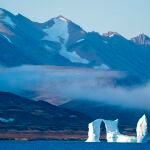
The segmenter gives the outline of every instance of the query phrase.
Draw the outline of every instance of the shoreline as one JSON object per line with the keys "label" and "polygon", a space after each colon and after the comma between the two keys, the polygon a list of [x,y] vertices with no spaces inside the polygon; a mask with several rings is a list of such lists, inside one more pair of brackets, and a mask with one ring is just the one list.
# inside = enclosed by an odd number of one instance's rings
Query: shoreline
{"label": "shoreline", "polygon": [[[84,141],[86,140],[88,136],[88,132],[86,131],[80,131],[64,130],[54,131],[48,130],[50,131],[0,131],[0,141],[8,140],[23,141],[35,141],[42,140],[47,141],[45,140],[58,141]],[[102,141],[106,141],[106,135],[105,133],[101,133],[101,139]],[[135,134],[131,133],[127,135],[135,136]]]}
{"label": "shoreline", "polygon": [[87,131],[66,131],[60,130],[62,131],[14,131],[0,132],[0,141],[5,140],[13,140],[26,141],[43,140],[54,140],[61,141],[59,140],[68,141],[66,140],[73,141],[82,141],[86,140],[87,136]]}

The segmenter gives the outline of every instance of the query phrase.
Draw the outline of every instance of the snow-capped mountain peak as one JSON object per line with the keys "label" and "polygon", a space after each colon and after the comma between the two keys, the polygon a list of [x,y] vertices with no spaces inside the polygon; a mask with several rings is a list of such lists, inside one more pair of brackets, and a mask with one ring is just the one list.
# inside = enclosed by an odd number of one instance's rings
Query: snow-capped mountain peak
{"label": "snow-capped mountain peak", "polygon": [[104,33],[103,32],[103,36],[111,38],[111,37],[116,36],[120,36],[120,34],[116,32],[108,31],[110,32]]}
{"label": "snow-capped mountain peak", "polygon": [[2,8],[0,8],[0,16],[3,16],[7,14],[10,14],[8,11]]}
{"label": "snow-capped mountain peak", "polygon": [[133,41],[135,43],[143,45],[150,45],[150,37],[146,36],[148,35],[143,34],[139,34],[139,35],[131,39],[131,41]]}
{"label": "snow-capped mountain peak", "polygon": [[68,24],[63,18],[63,22],[62,20],[62,16],[61,19],[57,17],[55,18],[53,18],[54,24],[50,27],[47,26],[45,29],[42,30],[47,34],[43,39],[44,40],[59,42],[62,42],[62,38],[64,42],[65,41],[67,40],[69,35],[68,34]]}
{"label": "snow-capped mountain peak", "polygon": [[12,21],[13,16],[14,15],[5,10],[1,8],[0,9],[0,21],[1,21],[6,24],[12,27],[13,29],[15,26],[15,24],[13,20]]}
{"label": "snow-capped mountain peak", "polygon": [[69,22],[69,20],[65,17],[61,15],[58,15],[60,16],[56,17],[56,19],[59,19],[66,22]]}
{"label": "snow-capped mountain peak", "polygon": [[[86,58],[82,58],[76,51],[68,51],[68,46],[67,48],[68,41],[72,40],[71,39],[70,35],[72,34],[69,29],[71,28],[71,29],[75,35],[75,31],[76,29],[76,33],[81,34],[80,32],[81,30],[79,27],[72,22],[66,18],[62,16],[58,16],[58,17],[52,19],[53,24],[50,26],[45,26],[47,27],[43,29],[43,33],[44,31],[46,34],[42,40],[51,41],[59,43],[61,46],[60,51],[59,49],[59,54],[67,59],[71,62],[74,63],[89,64],[89,62]],[[81,39],[80,35],[79,38],[80,39]]]}
{"label": "snow-capped mountain peak", "polygon": [[[150,77],[149,72],[149,61],[150,57],[149,52],[150,46],[140,45],[134,44],[116,32],[111,31],[103,34],[103,36],[96,32],[86,32],[82,27],[61,15],[53,18],[43,23],[35,22],[19,14],[15,16],[6,10],[0,9],[0,52],[4,55],[0,55],[0,60],[2,65],[9,66],[16,66],[28,64],[52,65],[71,66],[83,66],[90,67],[96,69],[109,70],[113,69],[124,70],[132,74],[136,73],[146,79]],[[148,36],[143,34],[138,37],[145,40],[146,45],[150,41]],[[133,59],[135,63],[133,65]]]}

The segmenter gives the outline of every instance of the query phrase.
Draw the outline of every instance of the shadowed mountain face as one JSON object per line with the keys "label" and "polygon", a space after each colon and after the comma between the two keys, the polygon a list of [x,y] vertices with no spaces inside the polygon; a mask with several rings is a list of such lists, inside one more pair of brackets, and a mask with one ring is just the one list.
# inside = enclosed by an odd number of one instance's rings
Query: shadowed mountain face
{"label": "shadowed mountain face", "polygon": [[[85,114],[90,116],[90,117],[94,119],[101,118],[108,120],[114,120],[118,118],[119,120],[119,127],[121,131],[123,131],[130,128],[133,128],[135,133],[135,129],[138,121],[140,117],[144,114],[146,114],[148,121],[150,118],[150,111],[147,110],[147,111],[141,109],[133,108],[119,107],[121,106],[110,104],[112,105],[105,103],[93,101],[79,100],[74,100],[60,106],[61,108],[65,108],[76,111],[81,112]],[[150,128],[150,125],[149,126]]]}
{"label": "shadowed mountain face", "polygon": [[81,66],[107,70],[110,69],[120,71],[124,71],[133,76],[138,76],[144,80],[150,78],[150,70],[149,66],[150,54],[149,37],[144,35],[139,35],[138,37],[128,40],[118,33],[114,32],[109,32],[102,35],[98,33],[94,32],[85,32],[82,28],[71,21],[62,16],[55,17],[44,23],[40,23],[34,22],[23,16],[19,14],[15,16],[7,11],[0,8],[0,43],[1,41],[0,50],[1,53],[0,58],[0,65],[10,67],[22,65],[47,65],[70,66]]}
{"label": "shadowed mountain face", "polygon": [[60,108],[43,101],[33,101],[13,94],[4,92],[0,92],[0,129],[1,131],[6,130],[8,131],[13,129],[14,130],[87,130],[87,125],[89,121],[91,121],[90,117],[87,117],[87,116],[77,112],[68,110],[63,108]]}

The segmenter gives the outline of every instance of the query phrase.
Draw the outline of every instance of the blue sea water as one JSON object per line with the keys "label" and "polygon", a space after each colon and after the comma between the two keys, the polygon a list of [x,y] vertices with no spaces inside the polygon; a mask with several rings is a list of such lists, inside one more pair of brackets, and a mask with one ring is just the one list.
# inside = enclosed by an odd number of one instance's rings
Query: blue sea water
{"label": "blue sea water", "polygon": [[58,141],[0,141],[0,150],[118,150],[150,150],[150,144],[133,144],[109,143],[104,142],[98,143],[88,143],[82,142]]}

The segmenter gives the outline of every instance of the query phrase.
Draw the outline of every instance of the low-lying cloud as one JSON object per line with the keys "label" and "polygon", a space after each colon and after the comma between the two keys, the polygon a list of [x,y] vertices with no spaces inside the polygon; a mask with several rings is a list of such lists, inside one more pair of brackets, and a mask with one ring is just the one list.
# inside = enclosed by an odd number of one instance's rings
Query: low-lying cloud
{"label": "low-lying cloud", "polygon": [[52,97],[58,96],[60,99],[77,100],[75,99],[93,100],[106,103],[111,104],[128,107],[133,107],[143,109],[150,109],[150,99],[149,101],[150,93],[150,84],[145,85],[140,87],[127,89],[122,87],[118,87],[114,86],[112,79],[116,78],[120,78],[124,76],[124,74],[119,72],[111,71],[102,71],[93,69],[81,68],[62,67],[36,66],[20,66],[22,67],[8,68],[0,68],[0,91],[6,91],[10,92],[29,97],[32,96],[35,98],[32,94],[30,96],[24,94],[24,91],[33,92],[36,96],[51,102]]}

